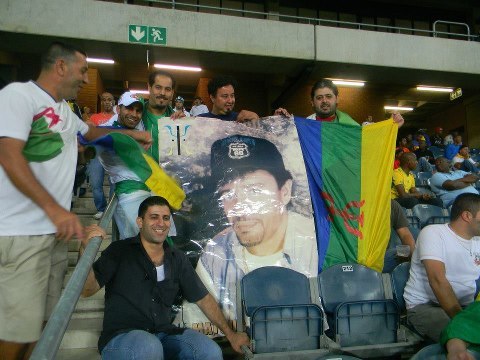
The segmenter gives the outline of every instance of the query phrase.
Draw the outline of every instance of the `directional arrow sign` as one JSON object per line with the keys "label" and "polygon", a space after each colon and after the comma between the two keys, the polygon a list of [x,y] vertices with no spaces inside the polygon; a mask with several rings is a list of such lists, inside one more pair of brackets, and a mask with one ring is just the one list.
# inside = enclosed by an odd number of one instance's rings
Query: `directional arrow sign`
{"label": "directional arrow sign", "polygon": [[148,39],[148,27],[143,25],[129,25],[128,32],[129,43],[130,42],[137,43],[147,43]]}

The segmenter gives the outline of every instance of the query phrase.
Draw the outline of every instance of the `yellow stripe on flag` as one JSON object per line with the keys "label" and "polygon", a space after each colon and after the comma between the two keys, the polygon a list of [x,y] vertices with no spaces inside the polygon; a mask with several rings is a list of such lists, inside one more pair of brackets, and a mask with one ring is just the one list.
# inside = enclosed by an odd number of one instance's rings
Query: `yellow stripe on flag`
{"label": "yellow stripe on flag", "polygon": [[152,170],[152,174],[145,182],[149,189],[156,194],[165,198],[173,209],[177,210],[181,208],[182,203],[185,198],[185,194],[181,187],[177,183],[174,179],[164,172],[164,170],[157,164],[153,158],[146,154],[142,154],[148,164]]}
{"label": "yellow stripe on flag", "polygon": [[367,125],[362,128],[361,160],[361,199],[366,201],[362,208],[364,215],[364,223],[360,228],[364,237],[358,241],[358,262],[378,271],[382,271],[385,252],[389,242],[390,234],[390,203],[391,199],[390,194],[396,138],[399,127],[390,119],[373,124]]}

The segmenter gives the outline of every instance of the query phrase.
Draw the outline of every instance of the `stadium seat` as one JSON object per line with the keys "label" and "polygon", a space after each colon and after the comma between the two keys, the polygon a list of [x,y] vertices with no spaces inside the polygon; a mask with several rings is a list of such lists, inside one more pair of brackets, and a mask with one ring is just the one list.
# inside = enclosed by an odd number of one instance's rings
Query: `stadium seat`
{"label": "stadium seat", "polygon": [[416,243],[420,230],[419,226],[417,227],[416,227],[409,225],[409,229],[412,234],[415,241]]}
{"label": "stadium seat", "polygon": [[323,356],[315,360],[361,360],[360,358],[348,355],[338,354],[335,354],[331,355]]}
{"label": "stadium seat", "polygon": [[313,358],[326,354],[330,351],[322,346],[326,337],[323,331],[323,313],[320,307],[312,302],[309,279],[305,275],[287,268],[271,266],[266,266],[255,270],[245,275],[240,282],[237,294],[241,295],[237,302],[237,329],[242,332],[245,323],[250,324],[247,331],[252,340],[252,353],[248,354],[248,358],[267,358],[275,353],[275,358],[296,356],[307,350]]}
{"label": "stadium seat", "polygon": [[445,151],[443,150],[445,149],[435,146],[430,146],[428,149],[432,152],[435,158],[437,158],[441,156],[444,156]]}
{"label": "stadium seat", "polygon": [[340,350],[361,358],[375,356],[388,357],[402,352],[422,340],[409,330],[400,326],[400,312],[397,303],[392,299],[387,299],[385,295],[384,276],[377,272],[360,264],[336,264],[322,271],[317,277],[319,293],[326,312],[334,331],[334,339],[340,346]]}
{"label": "stadium seat", "polygon": [[403,299],[404,289],[406,284],[408,280],[410,267],[410,262],[405,262],[398,265],[394,269],[391,274],[391,281],[393,296],[394,299],[398,305],[400,310],[402,313],[406,311],[404,297]]}
{"label": "stadium seat", "polygon": [[421,228],[421,224],[420,220],[417,216],[413,215],[406,215],[406,217],[409,223],[409,228],[414,228],[420,230]]}
{"label": "stadium seat", "polygon": [[412,209],[413,215],[417,217],[420,221],[421,228],[428,224],[429,219],[435,217],[439,217],[444,218],[442,217],[448,216],[448,211],[440,207],[434,205],[424,204],[416,204]]}
{"label": "stadium seat", "polygon": [[418,187],[429,187],[427,180],[431,178],[433,174],[429,171],[424,171],[426,172],[419,172],[416,174],[415,181],[415,186]]}

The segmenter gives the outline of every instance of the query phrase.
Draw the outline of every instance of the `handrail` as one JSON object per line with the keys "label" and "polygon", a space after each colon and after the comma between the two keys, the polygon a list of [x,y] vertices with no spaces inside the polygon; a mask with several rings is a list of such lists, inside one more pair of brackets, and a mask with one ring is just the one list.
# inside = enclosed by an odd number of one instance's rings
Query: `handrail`
{"label": "handrail", "polygon": [[[411,28],[363,23],[325,19],[306,17],[276,13],[274,14],[266,12],[257,11],[222,7],[206,5],[184,3],[173,0],[141,0],[145,2],[165,4],[172,5],[172,9],[174,9],[178,6],[187,7],[198,9],[226,11],[235,13],[257,15],[263,16],[265,20],[274,15],[277,18],[291,19],[298,20],[307,21],[312,24],[321,26],[323,24],[330,24],[356,26],[358,29],[367,28],[371,28],[391,30],[398,32],[405,31],[430,34],[435,38],[439,34],[462,37],[464,37],[469,41],[479,37],[470,34],[470,29],[466,23],[449,22],[440,20],[434,21],[434,31],[430,30]],[[435,30],[435,26],[438,22],[459,25],[463,25],[467,27],[467,34],[438,31]]]}
{"label": "handrail", "polygon": [[[55,358],[57,352],[67,328],[71,317],[79,298],[87,277],[101,244],[102,240],[100,237],[94,237],[89,243],[82,256],[79,260],[70,279],[53,311],[41,336],[31,355],[30,360],[50,360]],[[106,229],[112,218],[114,210],[117,207],[118,199],[114,193],[99,223],[100,227]]]}
{"label": "handrail", "polygon": [[436,37],[436,32],[435,30],[438,23],[448,24],[465,26],[467,29],[467,34],[469,41],[470,39],[470,29],[467,23],[455,22],[439,20],[436,20],[433,24],[433,36]]}

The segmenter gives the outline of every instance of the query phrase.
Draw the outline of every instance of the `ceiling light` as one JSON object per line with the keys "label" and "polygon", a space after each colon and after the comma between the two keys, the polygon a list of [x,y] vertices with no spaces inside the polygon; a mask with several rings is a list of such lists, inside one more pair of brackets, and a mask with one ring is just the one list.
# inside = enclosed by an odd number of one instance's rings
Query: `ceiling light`
{"label": "ceiling light", "polygon": [[416,87],[417,90],[422,91],[441,92],[452,92],[453,90],[453,88],[445,88],[441,87],[429,86],[420,85]]}
{"label": "ceiling light", "polygon": [[415,109],[411,107],[394,106],[384,106],[385,111],[386,110],[390,110],[405,111],[411,111]]}
{"label": "ceiling light", "polygon": [[160,68],[173,70],[190,71],[198,72],[202,71],[202,69],[198,67],[180,66],[176,65],[158,64],[154,64],[155,69],[156,68]]}
{"label": "ceiling light", "polygon": [[365,83],[364,81],[352,80],[346,80],[334,79],[330,79],[334,84],[339,85],[357,87],[362,87],[366,84]]}
{"label": "ceiling light", "polygon": [[134,89],[130,89],[132,90],[128,90],[132,93],[137,94],[149,94],[149,91],[147,90],[142,90]]}
{"label": "ceiling light", "polygon": [[114,60],[110,59],[94,58],[89,58],[88,56],[87,61],[87,62],[92,63],[98,63],[109,64],[113,64],[115,63]]}

